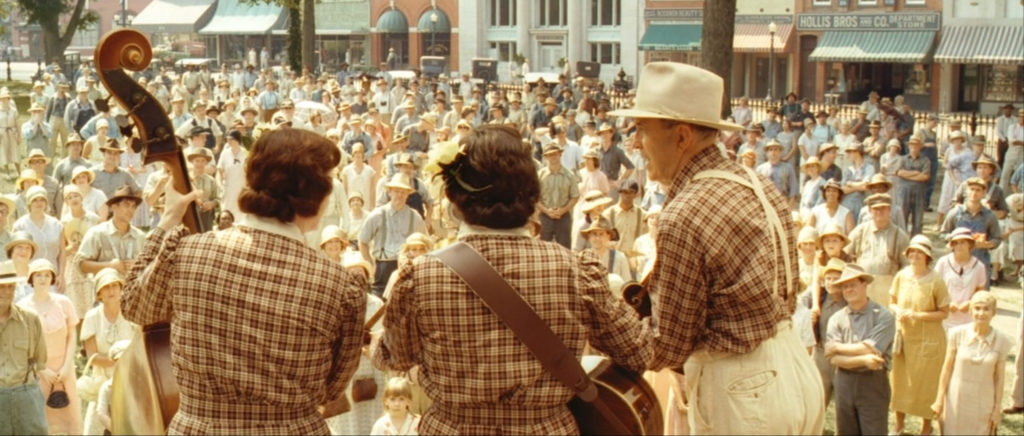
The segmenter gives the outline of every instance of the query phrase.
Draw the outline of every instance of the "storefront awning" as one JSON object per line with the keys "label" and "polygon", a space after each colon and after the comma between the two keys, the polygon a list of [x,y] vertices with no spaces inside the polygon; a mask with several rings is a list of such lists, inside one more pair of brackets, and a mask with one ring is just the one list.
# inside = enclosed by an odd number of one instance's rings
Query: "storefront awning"
{"label": "storefront awning", "polygon": [[[771,50],[772,44],[772,39],[769,29],[769,24],[736,24],[734,32],[733,46],[734,52],[749,53],[767,53]],[[793,24],[778,24],[776,32],[774,36],[774,49],[775,53],[783,53],[787,51],[787,47],[793,27]]]}
{"label": "storefront awning", "polygon": [[212,2],[208,0],[153,0],[132,20],[131,27],[145,33],[162,33],[171,34],[194,33],[209,21],[213,11]]}
{"label": "storefront awning", "polygon": [[382,14],[378,20],[376,28],[377,32],[382,33],[409,33],[409,27],[408,22],[404,14],[400,11],[395,9],[391,9]]}
{"label": "storefront awning", "polygon": [[216,10],[210,22],[197,33],[205,35],[261,35],[269,33],[272,29],[283,24],[287,16],[283,7],[273,4],[260,3],[252,4],[243,4],[233,0],[218,1]]}
{"label": "storefront awning", "polygon": [[945,26],[935,56],[935,62],[942,63],[973,64],[1017,64],[1024,63],[1024,27],[1017,25],[1004,26],[988,25],[963,25],[959,26]]}
{"label": "storefront awning", "polygon": [[[450,21],[446,13],[439,9],[431,9],[424,12],[418,22],[418,30],[423,33],[451,33],[451,26]],[[436,15],[436,21],[431,17]]]}
{"label": "storefront awning", "polygon": [[650,24],[642,38],[639,45],[639,50],[654,51],[700,51],[701,41],[702,24]]}
{"label": "storefront awning", "polygon": [[929,59],[935,36],[935,32],[897,31],[827,31],[815,49],[809,56],[811,62],[860,62],[883,63],[923,63]]}

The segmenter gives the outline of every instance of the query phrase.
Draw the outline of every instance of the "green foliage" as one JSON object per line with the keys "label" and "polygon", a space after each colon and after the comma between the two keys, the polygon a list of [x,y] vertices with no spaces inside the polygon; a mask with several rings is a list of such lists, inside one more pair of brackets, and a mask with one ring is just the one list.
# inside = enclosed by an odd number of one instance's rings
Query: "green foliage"
{"label": "green foliage", "polygon": [[[61,59],[64,51],[70,43],[77,30],[91,26],[99,21],[99,16],[93,11],[85,11],[86,0],[17,0],[18,7],[28,24],[37,24],[42,28],[45,59],[54,60]],[[62,33],[60,27],[60,17],[65,14],[69,16],[68,23]]]}

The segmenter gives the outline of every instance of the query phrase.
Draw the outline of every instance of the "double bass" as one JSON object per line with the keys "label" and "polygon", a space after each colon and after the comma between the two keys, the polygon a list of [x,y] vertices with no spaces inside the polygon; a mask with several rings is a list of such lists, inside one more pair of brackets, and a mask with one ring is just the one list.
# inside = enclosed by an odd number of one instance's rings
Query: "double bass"
{"label": "double bass", "polygon": [[[135,135],[125,134],[132,148],[143,155],[144,164],[163,162],[167,172],[173,176],[173,189],[184,194],[192,190],[185,164],[185,157],[174,133],[173,125],[163,107],[148,91],[129,76],[124,70],[143,71],[154,57],[149,39],[140,32],[128,28],[110,32],[102,38],[96,49],[94,58],[99,78],[114,99],[127,109],[127,117],[118,122],[123,132],[135,131]],[[169,321],[144,326],[142,335],[136,338],[118,361],[114,370],[111,400],[112,434],[164,434],[179,405],[179,390],[173,372],[171,360],[170,326]],[[202,232],[197,207],[192,203],[183,219],[183,224],[193,232]]]}

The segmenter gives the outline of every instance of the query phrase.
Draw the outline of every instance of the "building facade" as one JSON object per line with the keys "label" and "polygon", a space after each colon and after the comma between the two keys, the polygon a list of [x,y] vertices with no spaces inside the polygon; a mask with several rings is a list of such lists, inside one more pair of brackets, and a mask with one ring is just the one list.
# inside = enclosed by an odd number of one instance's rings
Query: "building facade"
{"label": "building facade", "polygon": [[[133,0],[99,1],[93,0],[86,3],[86,10],[94,12],[100,17],[97,22],[76,32],[67,50],[80,52],[86,56],[91,56],[102,35],[114,29],[120,28],[122,23],[122,12],[124,12],[124,22],[130,25],[136,16],[154,0]],[[29,26],[18,14],[17,8],[13,8],[11,22],[11,41],[15,58],[30,60],[41,60],[44,52],[41,27],[35,24]],[[61,28],[62,32],[66,24],[66,19],[63,19]],[[208,3],[213,0],[200,0]]]}
{"label": "building facade", "polygon": [[454,0],[371,0],[370,14],[373,25],[370,36],[372,48],[369,56],[371,65],[380,66],[384,65],[393,70],[402,70],[420,68],[419,60],[423,56],[437,56],[446,57],[451,71],[457,69],[465,53],[459,50],[462,30],[459,23],[460,9],[459,3],[473,3]]}
{"label": "building facade", "polygon": [[794,91],[802,98],[840,103],[858,103],[865,100],[871,91],[890,97],[902,94],[913,109],[932,111],[938,107],[939,99],[937,91],[941,76],[940,70],[933,62],[933,55],[942,23],[942,0],[796,0],[797,61],[795,68],[799,86]]}
{"label": "building facade", "polygon": [[936,67],[940,70],[938,91],[940,111],[949,112],[967,111],[991,114],[1005,104],[1024,101],[1024,20],[1024,4],[1019,0],[944,0],[943,5],[943,22],[940,41],[935,56]]}

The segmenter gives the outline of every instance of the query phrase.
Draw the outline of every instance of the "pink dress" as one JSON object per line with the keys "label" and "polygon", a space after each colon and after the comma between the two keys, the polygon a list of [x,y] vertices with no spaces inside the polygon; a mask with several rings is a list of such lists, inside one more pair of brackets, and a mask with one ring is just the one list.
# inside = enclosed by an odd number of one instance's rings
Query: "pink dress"
{"label": "pink dress", "polygon": [[[976,289],[984,288],[986,284],[986,268],[978,259],[972,256],[965,265],[959,265],[953,258],[953,254],[949,253],[938,260],[935,266],[935,271],[939,273],[946,285],[952,304],[960,304],[969,301]],[[959,312],[951,311],[949,315],[943,322],[943,327],[947,330],[957,326],[971,323],[972,319],[969,311]]]}
{"label": "pink dress", "polygon": [[[33,293],[18,301],[19,306],[33,311],[39,315],[47,350],[47,367],[55,372],[59,371],[66,360],[68,338],[74,336],[74,331],[69,332],[79,321],[76,311],[70,299],[63,295],[50,293],[50,302],[35,302]],[[82,424],[81,402],[77,394],[75,365],[67,365],[61,376],[64,389],[71,401],[67,407],[56,409],[46,406],[45,411],[50,434],[82,434]],[[39,383],[44,399],[48,397],[52,386],[40,377]]]}

